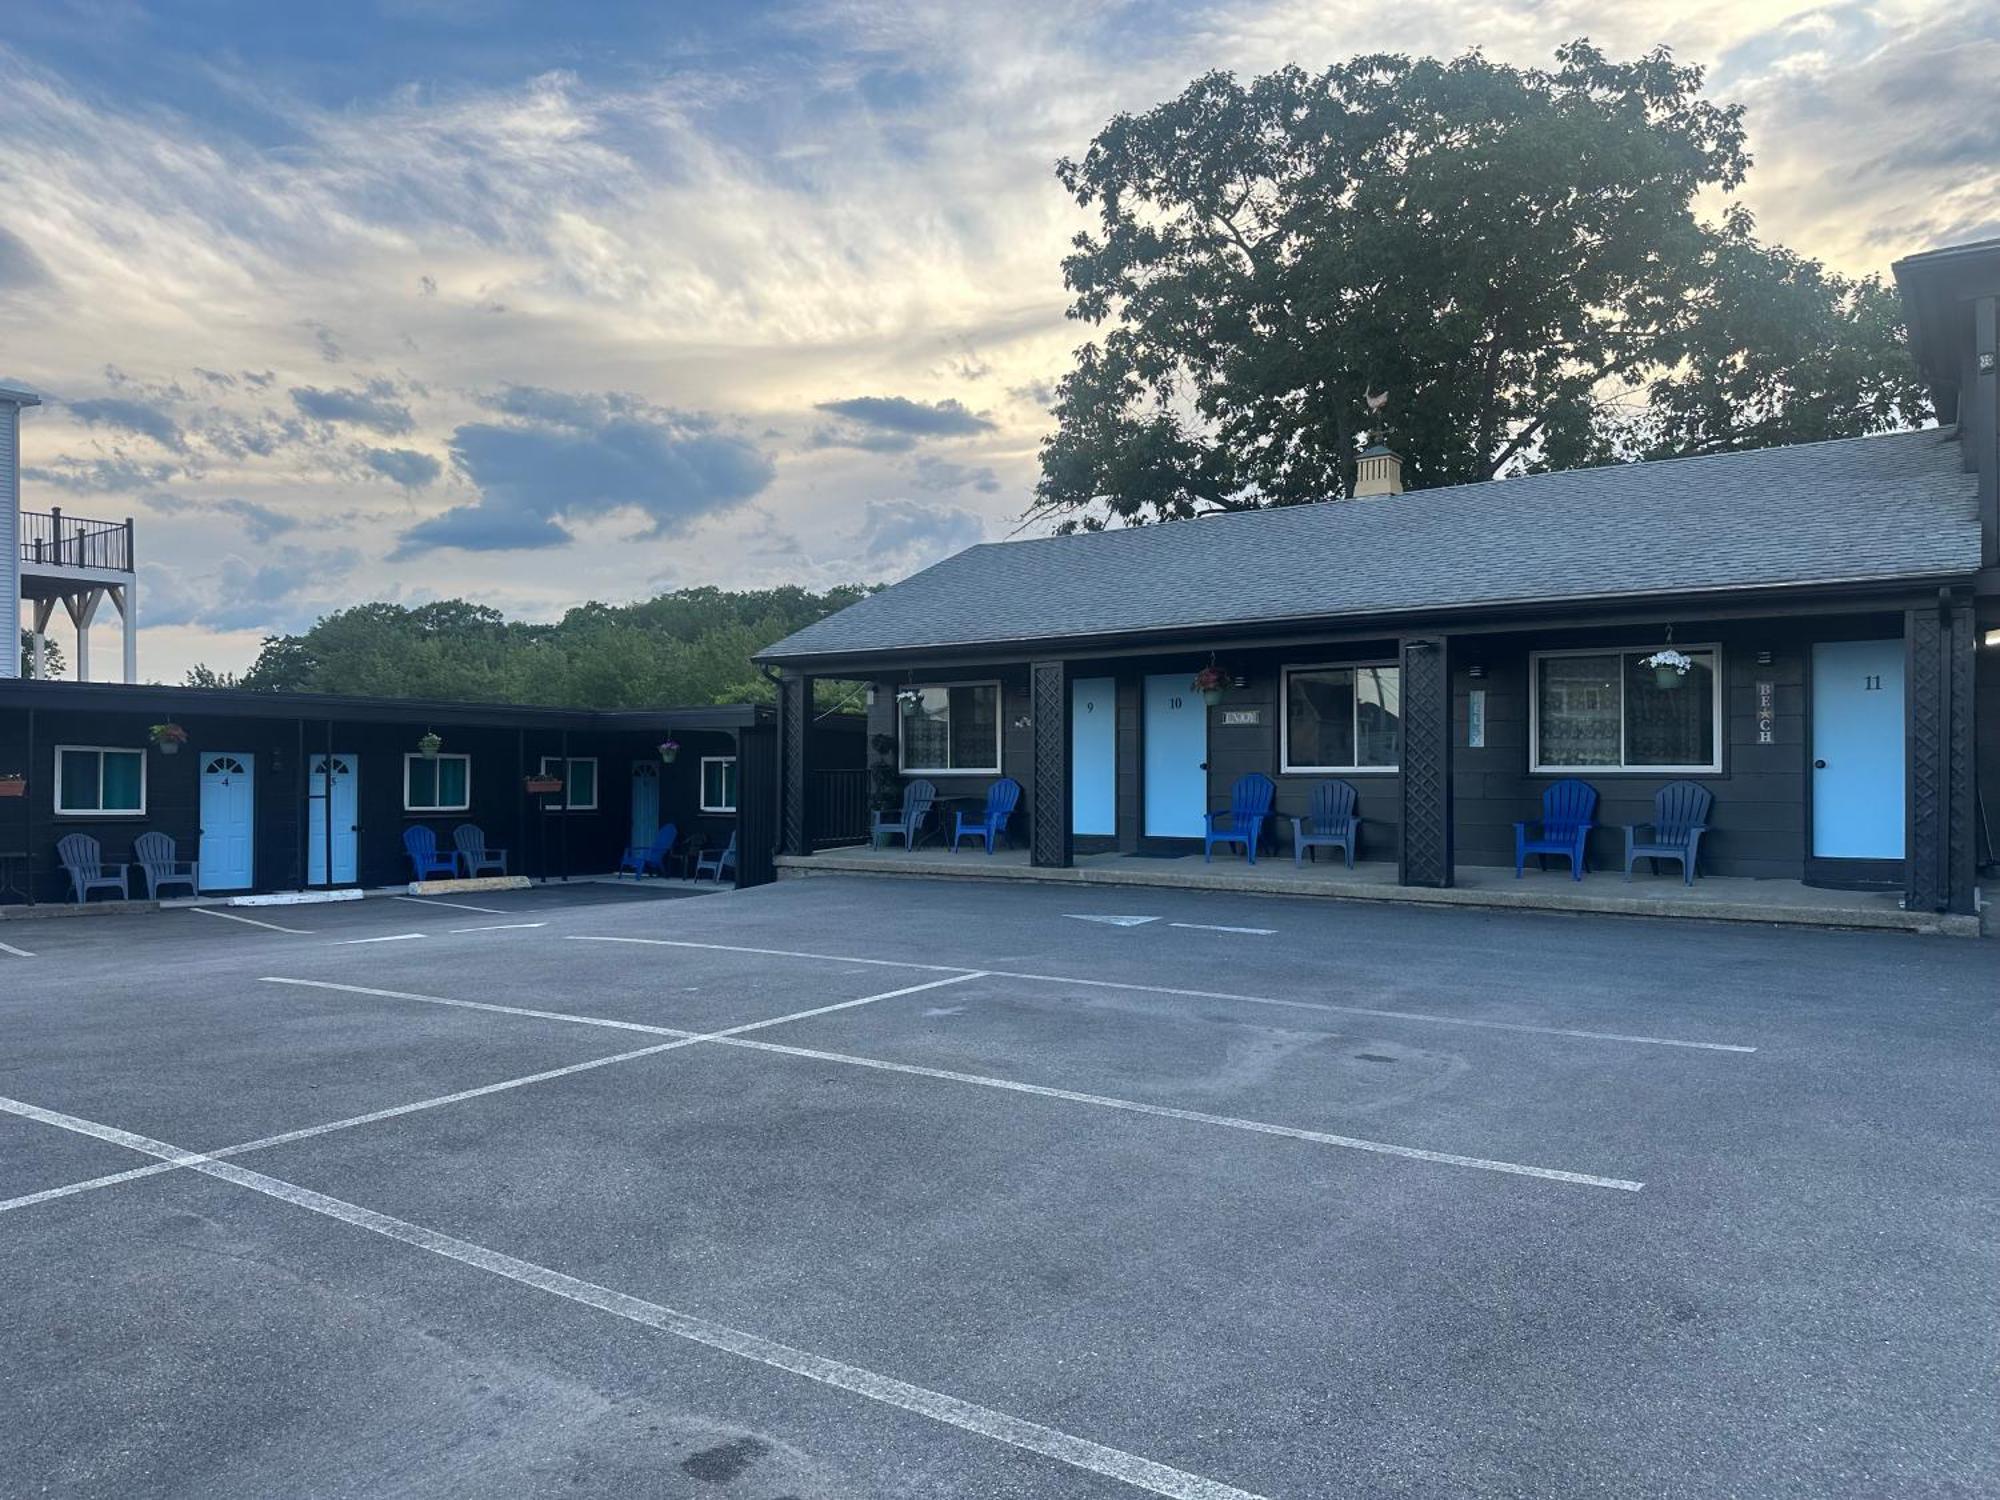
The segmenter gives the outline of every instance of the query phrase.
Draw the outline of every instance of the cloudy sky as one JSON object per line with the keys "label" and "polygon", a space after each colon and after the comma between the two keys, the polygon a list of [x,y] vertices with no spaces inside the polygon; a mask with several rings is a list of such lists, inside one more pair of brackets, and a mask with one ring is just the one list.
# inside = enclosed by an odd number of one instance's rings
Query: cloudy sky
{"label": "cloudy sky", "polygon": [[1880,270],[1905,250],[2000,232],[2000,9],[1918,0],[1817,5],[1777,0],[1355,0],[1011,0],[1007,5],[639,0],[356,0],[339,7],[242,0],[51,0],[12,9],[0,50],[0,376],[49,398],[24,421],[25,506],[140,520],[144,674],[174,681],[193,660],[240,668],[261,638],[353,601],[465,595],[537,619],[586,597],[626,600],[669,587],[892,579],[976,540],[1008,535],[1032,485],[1048,390],[1080,335],[1066,323],[1058,260],[1080,221],[1050,172],[1115,110],[1146,108],[1204,69],[1324,64],[1362,50],[1465,51],[1531,64],[1580,34],[1624,55],[1661,43],[1709,67],[1712,95],[1747,103],[1757,164],[1746,195],[1767,235],[1851,271]]}

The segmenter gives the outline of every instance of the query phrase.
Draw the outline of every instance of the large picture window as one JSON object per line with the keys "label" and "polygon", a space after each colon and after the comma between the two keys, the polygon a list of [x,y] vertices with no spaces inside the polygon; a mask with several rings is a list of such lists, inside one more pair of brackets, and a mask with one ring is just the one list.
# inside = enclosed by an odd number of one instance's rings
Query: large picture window
{"label": "large picture window", "polygon": [[422,813],[466,811],[469,807],[470,757],[464,754],[440,754],[434,757],[410,754],[404,756],[404,807],[406,811]]}
{"label": "large picture window", "polygon": [[1299,667],[1285,669],[1282,768],[1285,772],[1311,772],[1397,769],[1400,759],[1400,668],[1394,665],[1368,664],[1347,666]]}
{"label": "large picture window", "polygon": [[55,804],[58,816],[139,816],[146,812],[146,758],[143,751],[119,748],[60,746],[56,748]]}
{"label": "large picture window", "polygon": [[1660,646],[1597,652],[1538,653],[1532,657],[1533,771],[1636,771],[1720,773],[1721,767],[1721,686],[1718,648],[1711,646],[1676,647],[1691,663],[1684,673],[1644,665]]}
{"label": "large picture window", "polygon": [[916,711],[907,713],[899,700],[899,767],[905,773],[998,774],[1001,764],[1000,686],[995,682],[914,688],[919,695]]}
{"label": "large picture window", "polygon": [[564,810],[579,811],[595,810],[598,805],[598,764],[596,758],[569,758],[565,766],[564,758],[559,756],[544,756],[539,760],[541,774],[560,778],[565,786],[559,798],[543,799],[544,809],[550,811]]}

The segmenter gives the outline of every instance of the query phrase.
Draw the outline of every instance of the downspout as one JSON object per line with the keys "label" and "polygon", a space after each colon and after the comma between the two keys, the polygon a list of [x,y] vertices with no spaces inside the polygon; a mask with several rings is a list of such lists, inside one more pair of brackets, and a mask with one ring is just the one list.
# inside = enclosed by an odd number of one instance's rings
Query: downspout
{"label": "downspout", "polygon": [[1940,657],[1938,669],[1941,710],[1933,772],[1940,802],[1933,855],[1935,867],[1935,887],[1934,912],[1948,912],[1951,900],[1951,855],[1953,823],[1959,813],[1952,799],[1950,773],[1955,717],[1959,709],[1954,696],[1953,600],[1949,587],[1940,586],[1937,597]]}

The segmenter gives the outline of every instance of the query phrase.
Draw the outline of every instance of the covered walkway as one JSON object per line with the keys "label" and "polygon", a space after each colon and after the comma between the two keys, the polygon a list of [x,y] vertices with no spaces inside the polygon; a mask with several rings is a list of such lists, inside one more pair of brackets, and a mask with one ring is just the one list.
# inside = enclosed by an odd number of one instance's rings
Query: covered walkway
{"label": "covered walkway", "polygon": [[1510,869],[1459,864],[1449,888],[1399,886],[1393,862],[1363,862],[1350,872],[1333,859],[1296,867],[1288,856],[1267,856],[1251,867],[1239,856],[1205,863],[1199,854],[1159,857],[1110,853],[1077,856],[1068,867],[1035,866],[1024,849],[958,853],[921,845],[917,850],[852,848],[829,849],[807,857],[779,856],[779,879],[836,873],[1186,889],[1521,910],[1534,910],[1979,936],[1980,917],[1902,910],[1899,894],[1814,888],[1795,880],[1705,876],[1687,888],[1675,872],[1656,877],[1638,871],[1628,885],[1617,872],[1596,871],[1577,883],[1564,873],[1529,870],[1517,882]]}

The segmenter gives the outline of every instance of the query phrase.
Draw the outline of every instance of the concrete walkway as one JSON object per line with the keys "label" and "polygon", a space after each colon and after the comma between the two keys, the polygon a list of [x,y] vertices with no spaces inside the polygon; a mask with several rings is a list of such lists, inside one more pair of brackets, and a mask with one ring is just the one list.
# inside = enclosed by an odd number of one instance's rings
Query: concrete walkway
{"label": "concrete walkway", "polygon": [[1904,911],[1897,894],[1820,889],[1792,880],[1704,877],[1688,888],[1675,872],[1657,877],[1637,872],[1629,885],[1615,872],[1594,872],[1578,883],[1565,873],[1529,871],[1517,882],[1510,869],[1460,865],[1452,889],[1398,886],[1394,864],[1366,861],[1350,872],[1332,860],[1297,868],[1288,857],[1266,857],[1253,867],[1238,856],[1205,863],[1200,856],[1158,857],[1106,854],[1080,856],[1068,870],[1033,867],[1024,849],[952,853],[921,845],[918,850],[839,848],[806,857],[780,856],[776,862],[781,880],[838,873],[1189,889],[1520,910],[1537,910],[1980,936],[1980,917]]}

